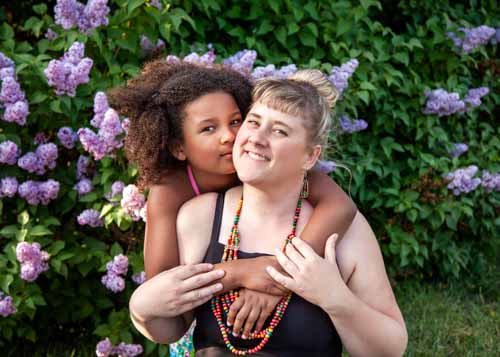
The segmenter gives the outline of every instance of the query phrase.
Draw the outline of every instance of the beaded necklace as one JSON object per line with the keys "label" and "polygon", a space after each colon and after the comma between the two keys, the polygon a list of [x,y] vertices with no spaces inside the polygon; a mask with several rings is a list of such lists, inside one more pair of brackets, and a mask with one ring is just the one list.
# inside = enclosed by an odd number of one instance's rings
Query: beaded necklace
{"label": "beaded necklace", "polygon": [[[292,294],[291,292],[282,297],[275,310],[275,312],[269,326],[263,330],[249,334],[249,339],[261,339],[258,345],[253,348],[247,349],[238,349],[229,341],[229,334],[231,330],[224,322],[224,317],[227,321],[227,316],[231,305],[238,297],[238,290],[233,290],[216,296],[211,301],[211,307],[217,321],[222,336],[227,348],[235,355],[244,355],[257,353],[264,347],[272,335],[274,330],[281,320],[290,301]],[[238,204],[230,236],[224,250],[223,256],[221,262],[230,261],[238,259],[238,251],[241,239],[238,227],[241,211],[243,204],[243,195]],[[295,236],[297,225],[301,210],[302,202],[302,194],[298,200],[293,219],[292,228],[291,232],[286,238],[282,247],[283,251]]]}

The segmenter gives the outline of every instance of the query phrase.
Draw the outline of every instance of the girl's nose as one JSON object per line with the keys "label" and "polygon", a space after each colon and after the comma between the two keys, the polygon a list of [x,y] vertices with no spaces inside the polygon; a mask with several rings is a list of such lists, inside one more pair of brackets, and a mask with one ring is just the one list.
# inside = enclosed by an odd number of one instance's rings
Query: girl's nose
{"label": "girl's nose", "polygon": [[226,129],[222,134],[220,140],[221,144],[232,143],[234,142],[236,134],[230,129]]}

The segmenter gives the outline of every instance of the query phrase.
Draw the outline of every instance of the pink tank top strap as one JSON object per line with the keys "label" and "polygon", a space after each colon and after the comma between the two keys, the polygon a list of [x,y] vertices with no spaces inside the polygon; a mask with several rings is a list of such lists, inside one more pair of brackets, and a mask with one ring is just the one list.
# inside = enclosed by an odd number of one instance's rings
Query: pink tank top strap
{"label": "pink tank top strap", "polygon": [[201,194],[198,186],[195,179],[191,168],[189,164],[187,166],[187,171],[189,180],[194,192],[195,192],[196,196],[200,195]]}

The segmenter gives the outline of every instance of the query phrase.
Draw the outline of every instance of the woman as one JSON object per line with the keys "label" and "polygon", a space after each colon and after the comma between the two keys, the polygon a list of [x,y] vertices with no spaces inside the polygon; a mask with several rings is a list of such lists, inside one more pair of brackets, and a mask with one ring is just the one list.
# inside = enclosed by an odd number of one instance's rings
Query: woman
{"label": "woman", "polygon": [[[304,175],[317,161],[326,137],[330,119],[329,109],[335,97],[334,90],[320,71],[300,71],[289,80],[265,79],[257,83],[253,93],[254,103],[237,135],[233,150],[234,165],[243,186],[230,189],[224,194],[205,194],[188,201],[180,210],[177,223],[180,260],[184,266],[162,273],[137,289],[130,302],[133,321],[141,332],[154,341],[168,342],[183,334],[195,315],[197,320],[194,339],[197,356],[219,356],[254,353],[261,356],[341,355],[342,344],[351,355],[403,355],[407,340],[404,322],[391,289],[376,240],[366,221],[359,213],[334,253],[331,237],[327,246],[327,259],[319,258],[298,236],[312,214],[312,207],[300,198],[305,195]],[[255,313],[243,327],[233,311],[240,309],[246,295],[212,296],[223,289],[220,283],[210,284],[225,273],[219,269],[213,270],[211,265],[222,260],[240,259],[275,254],[290,276],[289,278],[268,267],[271,276],[298,294],[287,295],[280,300],[278,310],[263,334]],[[279,251],[285,245],[284,253]]]}

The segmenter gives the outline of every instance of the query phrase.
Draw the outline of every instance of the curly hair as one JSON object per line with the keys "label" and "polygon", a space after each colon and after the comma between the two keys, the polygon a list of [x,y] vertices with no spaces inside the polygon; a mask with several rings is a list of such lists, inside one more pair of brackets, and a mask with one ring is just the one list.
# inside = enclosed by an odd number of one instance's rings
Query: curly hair
{"label": "curly hair", "polygon": [[209,68],[187,63],[170,63],[162,59],[146,63],[139,75],[128,81],[125,85],[111,89],[107,92],[110,105],[121,114],[129,117],[130,125],[125,141],[125,150],[128,160],[138,166],[139,176],[138,184],[142,189],[161,182],[161,178],[172,170],[181,166],[182,162],[175,158],[170,151],[175,145],[183,142],[182,127],[185,116],[185,106],[204,95],[216,92],[223,92],[232,95],[244,118],[247,113],[252,101],[251,95],[252,87],[250,80],[234,70],[220,66]]}

